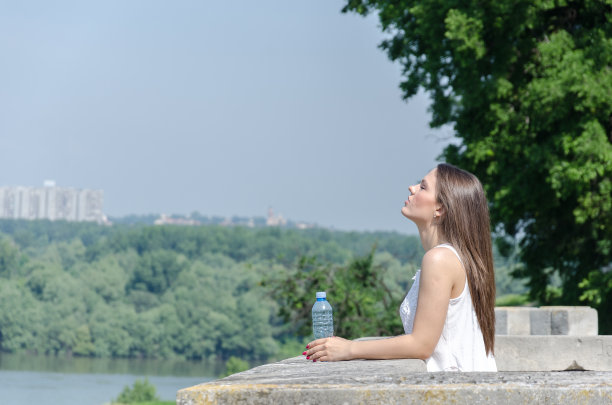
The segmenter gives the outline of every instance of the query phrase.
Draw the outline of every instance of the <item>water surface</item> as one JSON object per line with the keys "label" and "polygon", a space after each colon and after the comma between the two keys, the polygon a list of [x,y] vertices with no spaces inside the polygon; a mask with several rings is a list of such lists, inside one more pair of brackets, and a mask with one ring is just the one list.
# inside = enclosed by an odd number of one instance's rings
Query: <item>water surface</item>
{"label": "water surface", "polygon": [[161,400],[174,400],[179,389],[213,380],[218,373],[221,366],[214,363],[167,360],[113,359],[69,358],[5,354],[0,354],[0,404],[5,405],[47,404],[54,405],[105,405],[118,396],[125,386],[132,386],[134,381],[146,378],[155,386]]}

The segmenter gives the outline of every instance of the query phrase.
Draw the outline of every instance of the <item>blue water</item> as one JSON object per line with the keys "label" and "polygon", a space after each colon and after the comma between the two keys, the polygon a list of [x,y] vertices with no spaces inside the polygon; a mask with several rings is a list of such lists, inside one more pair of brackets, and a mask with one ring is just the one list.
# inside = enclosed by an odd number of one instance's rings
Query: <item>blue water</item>
{"label": "blue water", "polygon": [[[76,405],[98,405],[107,404],[117,397],[126,385],[131,386],[137,379],[142,380],[144,376],[117,374],[77,374],[22,371],[0,371],[0,404],[7,405],[49,404]],[[174,400],[179,389],[199,384],[211,380],[208,378],[156,376],[147,376],[149,382],[156,387],[158,396],[163,400]]]}
{"label": "blue water", "polygon": [[67,405],[101,405],[109,403],[118,396],[125,386],[133,386],[134,381],[146,378],[155,386],[158,397],[162,400],[175,400],[177,390],[213,380],[218,372],[211,364],[181,361],[161,360],[89,359],[0,354],[0,405],[28,405],[32,404]]}

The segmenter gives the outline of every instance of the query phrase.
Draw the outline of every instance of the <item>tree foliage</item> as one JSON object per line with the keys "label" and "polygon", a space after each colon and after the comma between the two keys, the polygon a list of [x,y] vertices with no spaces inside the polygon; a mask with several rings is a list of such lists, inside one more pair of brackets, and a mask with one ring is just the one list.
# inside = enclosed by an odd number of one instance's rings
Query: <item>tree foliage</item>
{"label": "tree foliage", "polygon": [[395,274],[391,272],[390,257],[375,263],[373,249],[368,255],[355,258],[345,265],[336,265],[321,263],[314,257],[304,257],[300,260],[296,269],[279,274],[275,274],[273,278],[266,280],[264,284],[279,303],[279,314],[289,328],[289,332],[302,336],[312,336],[311,310],[315,300],[315,291],[326,291],[328,299],[333,308],[334,316],[334,334],[351,339],[366,336],[382,336],[395,335],[403,333],[402,325],[398,313],[398,307],[406,292],[405,288],[410,278],[417,271],[414,264],[399,268],[395,262]]}
{"label": "tree foliage", "polygon": [[237,373],[248,370],[250,366],[248,362],[234,356],[231,356],[226,363],[225,370],[222,377],[225,377]]}
{"label": "tree foliage", "polygon": [[159,401],[159,397],[157,395],[155,386],[150,383],[146,377],[144,380],[136,380],[131,388],[126,385],[117,398],[113,403],[118,404],[131,404],[155,401]]}
{"label": "tree foliage", "polygon": [[276,313],[280,304],[259,285],[262,278],[294,269],[302,256],[315,256],[329,265],[342,266],[354,256],[368,251],[376,241],[381,245],[377,260],[385,260],[396,270],[404,265],[396,257],[409,258],[421,255],[417,238],[390,233],[333,232],[325,230],[295,230],[206,227],[106,226],[63,222],[0,220],[0,304],[0,350],[10,352],[26,352],[39,354],[108,357],[182,357],[192,359],[219,359],[224,361],[233,356],[254,363],[265,361],[287,351],[281,345],[295,346],[296,336],[289,334]]}
{"label": "tree foliage", "polygon": [[[491,203],[492,222],[498,234],[519,239],[522,268],[517,275],[527,278],[531,297],[542,303],[572,304],[589,303],[605,314],[612,310],[612,134],[612,2],[599,0],[440,1],[436,0],[348,0],[344,10],[364,14],[378,12],[382,28],[388,35],[381,45],[391,60],[401,63],[404,79],[400,85],[406,98],[413,96],[421,87],[432,96],[432,127],[452,124],[461,143],[448,146],[442,154],[446,160],[476,174],[483,183]],[[612,318],[600,316],[600,331],[612,332]],[[555,274],[561,278],[561,289],[548,288]]]}
{"label": "tree foliage", "polygon": [[[336,311],[337,333],[344,336],[385,335],[402,332],[397,311],[423,253],[417,237],[386,233],[335,232],[323,230],[294,230],[209,227],[109,227],[86,224],[40,221],[0,221],[0,297],[0,351],[99,357],[182,358],[226,361],[233,356],[253,364],[296,354],[310,334],[310,312],[316,290],[327,290]],[[507,273],[513,264],[497,259],[499,291],[505,293],[522,293],[508,280]],[[302,320],[277,316],[295,311],[302,311]]]}

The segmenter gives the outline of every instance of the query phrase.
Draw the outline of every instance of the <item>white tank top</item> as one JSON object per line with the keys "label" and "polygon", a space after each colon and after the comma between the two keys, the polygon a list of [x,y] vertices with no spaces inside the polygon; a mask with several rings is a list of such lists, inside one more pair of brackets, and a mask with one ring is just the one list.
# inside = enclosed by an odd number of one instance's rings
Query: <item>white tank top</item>
{"label": "white tank top", "polygon": [[[466,275],[465,287],[459,297],[450,299],[448,310],[442,333],[431,357],[426,362],[428,371],[497,371],[495,360],[492,354],[486,355],[483,336],[473,306]],[[415,315],[417,308],[420,276],[421,270],[419,269],[413,278],[414,282],[400,307],[400,314],[406,335],[412,333]],[[460,256],[450,244],[442,244],[435,247],[444,247],[453,251],[463,266]]]}

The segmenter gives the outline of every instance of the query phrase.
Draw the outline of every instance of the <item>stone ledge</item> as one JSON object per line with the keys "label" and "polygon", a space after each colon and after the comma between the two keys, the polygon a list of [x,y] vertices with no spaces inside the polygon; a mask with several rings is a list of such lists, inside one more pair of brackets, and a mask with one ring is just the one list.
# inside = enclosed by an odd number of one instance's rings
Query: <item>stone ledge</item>
{"label": "stone ledge", "polygon": [[[516,336],[496,335],[495,342],[496,363],[499,371],[570,371],[574,370],[607,371],[612,371],[612,335],[584,336],[546,336],[520,335]],[[381,337],[364,337],[356,340],[372,340],[381,339]],[[423,371],[426,371],[425,363],[420,360],[403,360],[406,361],[422,362]]]}
{"label": "stone ledge", "polygon": [[496,335],[557,335],[580,336],[596,336],[598,332],[598,315],[595,309],[583,306],[544,306],[539,308],[533,307],[495,307],[496,321]]}
{"label": "stone ledge", "polygon": [[496,361],[499,371],[552,371],[577,370],[612,371],[612,335],[586,336],[581,337],[575,336],[505,336],[497,335],[495,345]]}
{"label": "stone ledge", "polygon": [[465,373],[447,372],[433,373],[409,371],[411,364],[405,360],[387,360],[353,361],[330,363],[314,363],[304,360],[302,356],[259,367],[212,382],[180,390],[177,395],[177,405],[229,404],[379,404],[389,403],[422,404],[468,403],[473,404],[542,403],[600,404],[612,402],[612,373],[583,371],[561,372],[533,372]]}
{"label": "stone ledge", "polygon": [[[496,336],[496,357],[499,373],[469,372],[465,373],[449,372],[427,373],[423,360],[413,359],[389,360],[359,360],[327,363],[307,361],[301,356],[262,366],[215,381],[180,390],[177,395],[177,405],[229,404],[379,404],[383,403],[430,404],[462,403],[479,404],[535,403],[612,404],[612,336]],[[590,369],[600,371],[540,371],[545,370]]]}

